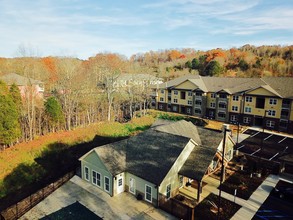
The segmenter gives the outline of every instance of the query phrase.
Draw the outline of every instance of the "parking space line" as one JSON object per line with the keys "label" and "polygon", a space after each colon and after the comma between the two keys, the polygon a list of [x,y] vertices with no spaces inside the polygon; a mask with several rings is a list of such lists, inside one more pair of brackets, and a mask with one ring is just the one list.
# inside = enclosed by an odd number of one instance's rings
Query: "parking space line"
{"label": "parking space line", "polygon": [[273,137],[273,134],[270,135],[263,140],[265,140],[269,139],[272,135]]}
{"label": "parking space line", "polygon": [[238,148],[236,149],[238,150],[244,147],[246,145],[243,145]]}
{"label": "parking space line", "polygon": [[249,155],[253,155],[261,150],[261,148],[259,148],[259,149]]}
{"label": "parking space line", "polygon": [[276,157],[279,153],[280,152],[277,153],[272,157],[268,160],[271,160]]}
{"label": "parking space line", "polygon": [[288,137],[284,137],[283,139],[278,142],[279,143],[280,143],[286,139]]}
{"label": "parking space line", "polygon": [[253,137],[260,133],[260,131],[258,131],[258,132],[252,135],[251,137]]}

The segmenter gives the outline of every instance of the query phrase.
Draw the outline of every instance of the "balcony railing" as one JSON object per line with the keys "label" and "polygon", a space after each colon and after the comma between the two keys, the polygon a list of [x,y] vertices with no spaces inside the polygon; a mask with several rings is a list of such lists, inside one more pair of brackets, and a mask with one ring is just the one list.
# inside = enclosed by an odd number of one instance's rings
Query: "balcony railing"
{"label": "balcony railing", "polygon": [[282,109],[283,108],[289,109],[290,108],[290,104],[283,103],[282,105]]}

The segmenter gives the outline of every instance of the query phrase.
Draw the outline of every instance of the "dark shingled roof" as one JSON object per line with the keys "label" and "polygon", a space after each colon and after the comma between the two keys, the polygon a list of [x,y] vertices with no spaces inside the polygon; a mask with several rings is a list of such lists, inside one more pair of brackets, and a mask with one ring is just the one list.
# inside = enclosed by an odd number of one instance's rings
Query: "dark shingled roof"
{"label": "dark shingled roof", "polygon": [[197,127],[199,135],[201,139],[201,145],[195,146],[192,152],[179,172],[179,174],[183,175],[189,178],[200,181],[202,179],[206,172],[217,151],[217,147],[218,147],[224,135],[220,132],[206,129],[199,127]]}
{"label": "dark shingled roof", "polygon": [[133,174],[157,185],[159,185],[167,174],[182,151],[189,141],[189,138],[181,136],[165,133],[151,129],[131,138],[110,144],[95,148],[95,150],[109,171],[114,175],[127,171]]}
{"label": "dark shingled roof", "polygon": [[[217,148],[222,138],[222,133],[204,129],[184,120],[175,122],[159,119],[152,125],[151,129],[125,140],[105,145],[94,149],[95,152],[97,153],[108,170],[113,176],[126,171],[157,185],[161,183],[191,138],[195,144],[195,148],[180,171],[181,174],[194,179],[200,179],[205,173],[215,154],[216,154]],[[81,158],[83,158],[90,153],[88,153]]]}

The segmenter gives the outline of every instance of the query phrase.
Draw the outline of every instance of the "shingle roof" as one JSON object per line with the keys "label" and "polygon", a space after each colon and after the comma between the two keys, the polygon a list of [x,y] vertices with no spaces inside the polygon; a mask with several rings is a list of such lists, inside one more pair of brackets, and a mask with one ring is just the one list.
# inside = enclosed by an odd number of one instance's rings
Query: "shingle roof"
{"label": "shingle roof", "polygon": [[[157,120],[150,129],[146,131],[128,139],[98,147],[93,150],[97,153],[104,164],[113,176],[126,171],[141,178],[158,185],[161,183],[191,138],[197,145],[186,162],[180,172],[181,173],[194,179],[199,178],[203,175],[211,162],[216,152],[222,137],[222,134],[195,126],[190,122],[183,120],[175,122],[164,120]],[[89,153],[80,158],[82,159]]]}
{"label": "shingle roof", "polygon": [[197,75],[184,75],[184,76],[177,78],[159,85],[158,88],[168,88],[176,86],[187,80],[194,83],[196,85],[202,90],[206,92],[218,92],[223,91],[229,94],[233,94],[240,93],[255,89],[262,87],[267,90],[280,97],[285,98],[293,99],[293,77],[277,77],[255,78],[240,78],[218,77],[204,77]]}
{"label": "shingle roof", "polygon": [[167,174],[182,151],[189,141],[189,138],[185,137],[162,132],[152,129],[151,129],[128,139],[98,147],[94,149],[109,171],[113,176],[126,171],[153,183],[159,185]]}
{"label": "shingle roof", "polygon": [[22,76],[15,73],[10,73],[2,76],[0,76],[0,79],[4,81],[6,84],[11,85],[14,83],[19,86],[25,86],[30,85],[43,83],[41,81],[37,80],[27,77]]}
{"label": "shingle roof", "polygon": [[201,145],[195,146],[192,152],[180,170],[179,173],[180,174],[195,180],[199,180],[200,181],[204,176],[207,170],[217,151],[217,148],[221,141],[224,135],[220,132],[206,129],[200,127],[196,127],[198,128],[198,132],[201,139]]}

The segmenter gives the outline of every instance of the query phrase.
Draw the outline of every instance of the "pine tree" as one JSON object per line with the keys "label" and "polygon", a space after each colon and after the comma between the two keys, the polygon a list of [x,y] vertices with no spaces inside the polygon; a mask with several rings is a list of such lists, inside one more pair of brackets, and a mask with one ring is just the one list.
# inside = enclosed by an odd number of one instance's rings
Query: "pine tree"
{"label": "pine tree", "polygon": [[63,114],[61,105],[55,97],[49,97],[45,103],[45,111],[48,118],[49,126],[52,127],[54,133],[55,130],[55,127],[58,126],[64,122],[64,116]]}
{"label": "pine tree", "polygon": [[19,121],[19,116],[18,111],[16,105],[13,100],[12,96],[9,92],[7,85],[4,82],[0,81],[0,145],[9,145],[14,143],[21,135],[21,131]]}

